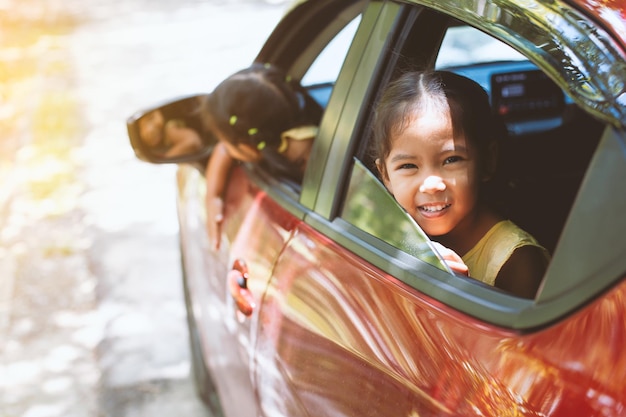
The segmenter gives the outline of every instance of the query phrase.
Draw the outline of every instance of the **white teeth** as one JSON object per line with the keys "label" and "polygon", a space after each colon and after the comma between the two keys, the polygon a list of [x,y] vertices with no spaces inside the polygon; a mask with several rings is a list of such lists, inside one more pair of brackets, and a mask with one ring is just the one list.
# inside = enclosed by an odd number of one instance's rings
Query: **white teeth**
{"label": "white teeth", "polygon": [[423,206],[422,205],[421,209],[427,212],[436,212],[441,211],[450,206],[448,205],[450,204],[443,204],[439,205]]}

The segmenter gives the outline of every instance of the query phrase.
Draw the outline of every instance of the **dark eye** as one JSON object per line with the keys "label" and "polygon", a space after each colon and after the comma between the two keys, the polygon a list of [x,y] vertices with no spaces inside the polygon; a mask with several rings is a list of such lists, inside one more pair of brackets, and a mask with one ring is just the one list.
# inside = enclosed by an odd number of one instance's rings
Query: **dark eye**
{"label": "dark eye", "polygon": [[415,164],[411,163],[405,163],[398,166],[397,169],[401,170],[412,169],[417,169],[417,167]]}
{"label": "dark eye", "polygon": [[444,160],[444,164],[448,164],[458,162],[463,160],[464,159],[460,156],[455,156],[457,155],[448,157]]}

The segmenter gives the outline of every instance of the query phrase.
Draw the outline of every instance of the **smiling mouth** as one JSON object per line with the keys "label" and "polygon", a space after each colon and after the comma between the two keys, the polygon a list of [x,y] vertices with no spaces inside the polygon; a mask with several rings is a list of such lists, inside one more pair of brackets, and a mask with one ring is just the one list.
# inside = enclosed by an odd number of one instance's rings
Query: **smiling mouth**
{"label": "smiling mouth", "polygon": [[433,214],[439,213],[443,211],[451,206],[451,204],[433,204],[431,205],[426,205],[418,206],[418,210],[422,211],[421,212]]}

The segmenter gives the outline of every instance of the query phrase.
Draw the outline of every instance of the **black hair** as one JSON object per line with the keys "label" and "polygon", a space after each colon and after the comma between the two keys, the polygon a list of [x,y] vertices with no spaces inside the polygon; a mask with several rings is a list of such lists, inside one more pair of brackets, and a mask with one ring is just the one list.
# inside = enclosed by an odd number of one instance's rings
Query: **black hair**
{"label": "black hair", "polygon": [[[407,72],[389,84],[377,105],[373,133],[373,157],[381,161],[380,167],[384,170],[384,161],[390,153],[393,139],[406,128],[411,121],[414,114],[419,113],[428,105],[439,105],[449,109],[454,131],[463,133],[470,142],[477,147],[481,169],[485,170],[484,162],[490,145],[506,134],[506,128],[493,114],[487,93],[479,84],[468,78],[448,71],[418,71]],[[386,176],[385,172],[380,174]]]}
{"label": "black hair", "polygon": [[206,102],[205,109],[216,127],[223,133],[225,138],[235,145],[242,144],[250,145],[261,150],[265,148],[276,149],[280,146],[281,133],[294,127],[306,124],[318,124],[321,116],[321,109],[317,113],[310,110],[312,100],[296,80],[293,80],[277,67],[272,65],[256,63],[251,66],[237,72],[221,82],[209,96]]}

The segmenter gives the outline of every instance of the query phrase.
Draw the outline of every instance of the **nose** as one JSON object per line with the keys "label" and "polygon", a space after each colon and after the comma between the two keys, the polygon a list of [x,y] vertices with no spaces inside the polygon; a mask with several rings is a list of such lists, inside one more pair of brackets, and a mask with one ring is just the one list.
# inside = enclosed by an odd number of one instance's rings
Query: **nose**
{"label": "nose", "polygon": [[440,176],[431,175],[426,177],[420,186],[419,191],[423,193],[431,193],[443,191],[447,188],[443,180]]}

